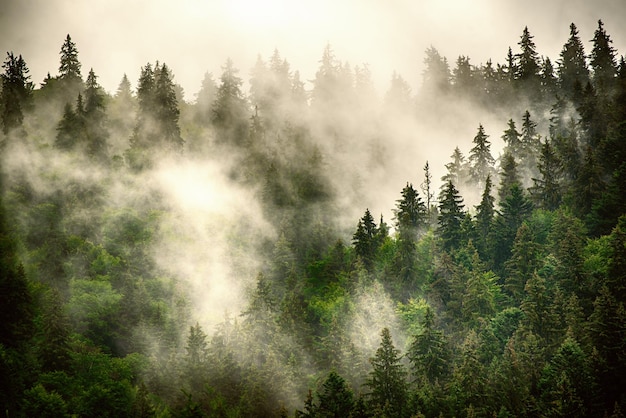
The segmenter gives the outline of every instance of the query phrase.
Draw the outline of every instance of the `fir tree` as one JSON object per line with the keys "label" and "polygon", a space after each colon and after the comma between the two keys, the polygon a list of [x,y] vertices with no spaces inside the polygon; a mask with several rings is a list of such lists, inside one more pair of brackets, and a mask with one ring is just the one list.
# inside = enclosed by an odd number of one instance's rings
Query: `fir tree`
{"label": "fir tree", "polygon": [[615,57],[616,53],[615,49],[611,45],[612,41],[606,32],[602,20],[598,20],[598,27],[594,33],[593,46],[590,56],[590,65],[593,72],[593,80],[595,88],[602,94],[611,93],[615,84],[617,72],[617,65]]}
{"label": "fir tree", "polygon": [[488,175],[485,182],[485,187],[482,195],[480,204],[476,208],[476,229],[478,241],[477,246],[480,254],[485,256],[488,245],[488,241],[494,219],[495,211],[495,200],[491,193],[492,185],[491,176]]}
{"label": "fir tree", "polygon": [[561,181],[562,166],[557,156],[554,148],[547,139],[542,145],[537,168],[540,174],[541,178],[532,178],[534,185],[530,188],[530,192],[538,207],[548,210],[556,210],[559,206],[562,200]]}
{"label": "fir tree", "polygon": [[379,408],[386,414],[390,416],[399,417],[407,416],[409,411],[407,407],[408,391],[406,380],[407,376],[407,372],[401,361],[400,351],[395,348],[388,328],[384,328],[381,333],[381,343],[374,357],[370,359],[373,368],[365,384],[370,388],[370,401],[375,408]]}
{"label": "fir tree", "polygon": [[378,229],[370,212],[369,209],[366,209],[364,216],[359,220],[355,234],[353,236],[352,242],[354,246],[356,254],[361,258],[366,267],[370,268],[373,264],[378,245],[376,237],[377,235]]}
{"label": "fir tree", "polygon": [[75,43],[72,40],[69,34],[68,34],[61,48],[60,55],[59,79],[70,81],[82,80],[81,71],[81,64],[78,59],[78,50]]}
{"label": "fir tree", "polygon": [[570,37],[564,46],[560,54],[560,59],[558,62],[558,67],[559,83],[562,91],[571,99],[577,96],[576,90],[582,86],[586,85],[589,80],[589,72],[587,66],[583,45],[578,35],[578,30],[575,24],[571,22],[570,29]]}
{"label": "fir tree", "polygon": [[448,181],[442,191],[439,201],[439,205],[438,228],[437,232],[442,240],[443,248],[448,251],[459,246],[461,240],[461,224],[465,216],[463,203],[463,199],[459,194],[452,181]]}
{"label": "fir tree", "polygon": [[408,183],[401,192],[402,198],[396,202],[396,208],[394,211],[396,222],[396,226],[401,235],[407,239],[415,240],[418,234],[424,230],[427,224],[427,210],[417,191],[413,188],[412,184]]}
{"label": "fir tree", "polygon": [[521,134],[517,131],[514,120],[509,118],[508,124],[508,128],[504,132],[501,138],[505,144],[505,153],[509,153],[511,155],[516,158],[520,158],[522,155],[522,149]]}
{"label": "fir tree", "polygon": [[477,184],[480,188],[484,186],[487,177],[491,175],[495,161],[490,151],[491,144],[483,128],[482,124],[480,124],[476,135],[473,140],[474,146],[471,150],[469,155],[470,175],[475,184]]}
{"label": "fir tree", "polygon": [[25,111],[30,105],[33,86],[30,81],[29,70],[24,60],[20,54],[17,58],[12,52],[8,52],[6,60],[2,65],[4,72],[1,76],[1,81],[0,102],[2,129],[5,134],[12,130],[22,126]]}

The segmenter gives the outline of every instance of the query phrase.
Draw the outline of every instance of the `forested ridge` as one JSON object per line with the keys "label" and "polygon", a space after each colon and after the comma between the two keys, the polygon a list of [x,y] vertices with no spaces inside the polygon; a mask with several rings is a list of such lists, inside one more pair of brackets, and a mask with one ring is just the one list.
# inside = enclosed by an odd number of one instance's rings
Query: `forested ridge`
{"label": "forested ridge", "polygon": [[[158,60],[143,65],[135,89],[125,74],[116,92],[108,93],[98,83],[97,69],[82,69],[78,46],[69,35],[61,42],[59,69],[35,86],[24,57],[8,51],[1,76],[0,269],[0,405],[6,417],[343,417],[496,416],[623,417],[626,408],[626,65],[600,20],[594,33],[581,36],[574,23],[558,57],[541,57],[528,27],[503,55],[503,62],[472,63],[463,55],[451,63],[432,46],[425,51],[422,83],[414,94],[402,75],[394,73],[385,95],[378,95],[367,66],[352,66],[336,57],[330,45],[324,48],[314,80],[305,81],[276,50],[267,58],[259,57],[246,82],[231,59],[223,64],[221,75],[206,74],[196,97],[187,100],[169,65]],[[456,138],[447,163],[428,158],[429,146],[397,149],[398,137],[436,136],[438,125],[456,126],[470,120],[475,136]],[[392,216],[379,215],[369,205],[390,194],[379,187],[390,172],[412,173],[386,205]],[[414,161],[412,166],[398,172],[398,161]],[[491,121],[499,120],[505,128],[496,132]],[[402,160],[397,153],[416,153]]]}

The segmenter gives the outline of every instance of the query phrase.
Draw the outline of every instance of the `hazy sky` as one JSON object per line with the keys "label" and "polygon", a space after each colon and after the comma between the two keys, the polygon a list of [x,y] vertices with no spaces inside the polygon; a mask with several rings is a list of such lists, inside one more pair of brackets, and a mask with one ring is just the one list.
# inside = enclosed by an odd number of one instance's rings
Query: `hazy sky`
{"label": "hazy sky", "polygon": [[185,88],[186,99],[193,99],[205,72],[210,71],[217,77],[225,60],[230,56],[246,81],[258,54],[267,59],[276,48],[306,80],[312,79],[325,45],[329,42],[338,58],[353,65],[368,64],[379,90],[385,90],[395,69],[415,88],[419,86],[425,49],[432,45],[453,64],[459,55],[468,55],[474,65],[490,59],[503,63],[509,45],[515,51],[524,26],[528,26],[540,53],[555,60],[569,35],[569,23],[576,22],[588,53],[591,48],[590,40],[600,17],[620,54],[626,52],[626,0],[538,0],[516,1],[494,0],[115,0],[0,0],[0,50],[22,54],[30,68],[33,81],[39,84],[48,72],[57,75],[60,49],[67,32],[78,45],[84,76],[92,66],[102,85],[110,92],[114,92],[125,72],[135,87],[141,65],[158,60],[165,62],[173,69],[175,80]]}

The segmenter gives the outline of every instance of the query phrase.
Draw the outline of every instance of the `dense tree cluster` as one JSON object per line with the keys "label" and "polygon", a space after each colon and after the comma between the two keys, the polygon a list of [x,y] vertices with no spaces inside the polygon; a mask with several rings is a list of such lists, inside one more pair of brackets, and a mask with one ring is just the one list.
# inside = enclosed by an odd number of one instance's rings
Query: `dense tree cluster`
{"label": "dense tree cluster", "polygon": [[[351,67],[336,58],[330,45],[325,48],[310,91],[276,50],[267,62],[260,56],[251,74],[249,95],[232,61],[227,60],[217,81],[208,72],[194,102],[186,102],[170,68],[162,62],[143,66],[135,91],[125,74],[114,96],[103,90],[93,69],[82,79],[78,49],[69,34],[62,45],[58,75],[33,88],[24,58],[9,51],[3,69],[0,102],[3,155],[20,155],[21,159],[0,161],[0,407],[6,416],[354,417],[475,416],[624,416],[626,401],[626,61],[619,59],[600,20],[587,54],[574,23],[557,61],[540,56],[528,27],[523,29],[516,53],[509,47],[504,63],[470,64],[470,57],[459,56],[453,66],[432,46],[425,52],[423,84],[415,96],[400,74],[394,74],[385,100],[377,100],[366,67]],[[232,187],[244,188],[259,202],[261,215],[277,234],[256,239],[248,219],[228,230],[228,246],[234,274],[250,280],[243,312],[228,313],[210,330],[194,310],[190,283],[158,263],[159,243],[185,232],[171,227],[175,205],[153,187],[159,161],[220,163]],[[395,202],[391,226],[368,209],[346,229],[334,164],[353,152],[366,170],[385,170],[386,159],[380,145],[394,133],[387,118],[410,119],[438,112],[450,101],[468,103],[500,117],[507,128],[498,135],[478,121],[477,134],[454,148],[436,199],[430,164],[426,161],[421,188],[407,181]],[[489,138],[502,139],[502,155],[493,156]],[[342,179],[355,186],[360,178],[345,166]],[[246,276],[253,252],[261,255],[252,278]],[[359,193],[377,193],[366,185]]]}

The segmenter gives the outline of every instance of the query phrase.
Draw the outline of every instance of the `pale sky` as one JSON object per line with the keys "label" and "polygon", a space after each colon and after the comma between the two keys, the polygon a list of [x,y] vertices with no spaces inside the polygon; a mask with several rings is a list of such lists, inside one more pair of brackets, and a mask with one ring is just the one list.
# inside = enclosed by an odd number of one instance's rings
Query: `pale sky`
{"label": "pale sky", "polygon": [[453,64],[459,55],[469,56],[473,65],[489,60],[504,63],[509,45],[515,53],[524,26],[528,26],[540,53],[555,61],[569,34],[569,23],[576,23],[588,54],[598,18],[602,20],[620,55],[626,53],[626,0],[530,0],[526,1],[480,0],[150,0],[0,0],[0,48],[2,55],[9,51],[23,55],[31,71],[31,78],[38,86],[49,71],[53,77],[58,73],[60,47],[68,32],[77,45],[84,77],[92,66],[107,91],[114,92],[125,72],[135,88],[141,65],[158,60],[172,67],[176,82],[184,87],[186,100],[193,100],[205,72],[210,71],[217,78],[226,59],[231,57],[246,82],[258,54],[267,60],[276,48],[290,63],[292,70],[299,70],[304,80],[312,80],[325,45],[330,43],[337,58],[353,65],[368,64],[380,93],[387,89],[393,71],[400,73],[414,89],[419,88],[425,49],[432,45]]}

